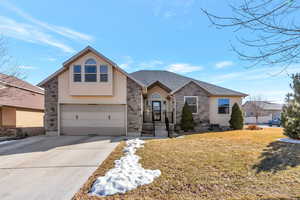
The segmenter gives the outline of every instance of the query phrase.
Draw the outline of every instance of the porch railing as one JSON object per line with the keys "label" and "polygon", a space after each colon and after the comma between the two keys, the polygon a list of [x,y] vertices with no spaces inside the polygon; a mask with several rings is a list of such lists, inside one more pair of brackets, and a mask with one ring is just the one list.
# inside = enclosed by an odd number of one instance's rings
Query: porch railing
{"label": "porch railing", "polygon": [[175,113],[171,112],[162,111],[161,114],[160,120],[155,120],[155,119],[154,115],[158,113],[149,112],[145,111],[143,113],[143,122],[146,123],[152,123],[154,121],[158,121],[165,122],[166,118],[168,118],[168,122],[170,123],[174,123],[174,114]]}

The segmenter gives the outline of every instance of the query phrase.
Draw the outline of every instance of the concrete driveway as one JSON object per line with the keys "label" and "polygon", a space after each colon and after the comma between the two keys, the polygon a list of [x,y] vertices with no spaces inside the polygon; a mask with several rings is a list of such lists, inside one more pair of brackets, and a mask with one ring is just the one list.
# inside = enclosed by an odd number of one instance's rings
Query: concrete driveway
{"label": "concrete driveway", "polygon": [[0,200],[18,200],[22,199],[39,200],[70,200],[75,193],[76,193],[89,177],[118,144],[117,138],[94,137],[82,136],[67,136],[53,137],[39,136],[25,139],[4,144],[0,144]]}

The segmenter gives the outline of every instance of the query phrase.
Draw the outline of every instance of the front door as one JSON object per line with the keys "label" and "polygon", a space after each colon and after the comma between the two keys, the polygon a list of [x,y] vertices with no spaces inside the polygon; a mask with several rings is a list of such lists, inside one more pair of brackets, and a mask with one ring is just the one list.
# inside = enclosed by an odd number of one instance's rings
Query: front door
{"label": "front door", "polygon": [[153,120],[156,121],[161,121],[161,102],[159,101],[152,101],[152,106],[153,116]]}

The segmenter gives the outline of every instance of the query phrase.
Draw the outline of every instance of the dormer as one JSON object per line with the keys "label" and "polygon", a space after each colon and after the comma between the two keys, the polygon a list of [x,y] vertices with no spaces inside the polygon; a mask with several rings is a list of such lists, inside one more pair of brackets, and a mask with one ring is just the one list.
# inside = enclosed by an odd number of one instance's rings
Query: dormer
{"label": "dormer", "polygon": [[73,96],[113,96],[113,92],[114,82],[113,80],[114,76],[114,67],[109,63],[92,52],[90,52],[85,55],[75,60],[69,64],[69,82],[70,88],[69,93]]}

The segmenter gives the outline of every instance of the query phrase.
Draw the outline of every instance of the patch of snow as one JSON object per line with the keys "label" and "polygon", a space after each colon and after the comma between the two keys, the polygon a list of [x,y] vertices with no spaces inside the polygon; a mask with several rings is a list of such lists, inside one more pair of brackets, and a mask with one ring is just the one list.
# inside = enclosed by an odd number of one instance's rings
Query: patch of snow
{"label": "patch of snow", "polygon": [[17,140],[5,140],[7,141],[2,141],[1,140],[0,145],[10,143],[15,141]]}
{"label": "patch of snow", "polygon": [[161,175],[161,170],[148,170],[143,168],[139,162],[140,157],[135,154],[137,149],[143,147],[144,141],[139,139],[134,139],[126,141],[126,146],[123,151],[124,151],[125,155],[118,160],[115,161],[115,168],[111,169],[102,177],[98,177],[94,183],[89,194],[93,195],[106,196],[117,194],[123,194],[138,187],[143,185],[152,183],[155,179]]}
{"label": "patch of snow", "polygon": [[300,140],[293,139],[289,138],[281,138],[277,140],[280,140],[278,141],[290,143],[300,144]]}

